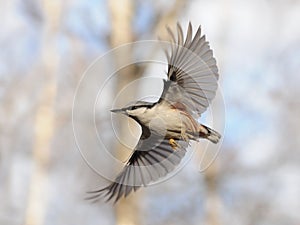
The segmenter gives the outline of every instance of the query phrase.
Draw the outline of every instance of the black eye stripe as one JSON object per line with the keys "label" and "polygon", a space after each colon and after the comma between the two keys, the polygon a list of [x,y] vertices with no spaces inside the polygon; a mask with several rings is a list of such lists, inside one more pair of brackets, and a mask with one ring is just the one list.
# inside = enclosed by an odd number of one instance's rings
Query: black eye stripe
{"label": "black eye stripe", "polygon": [[135,105],[137,106],[132,106],[128,108],[131,110],[133,110],[139,108],[144,107],[148,108],[150,106],[148,105]]}

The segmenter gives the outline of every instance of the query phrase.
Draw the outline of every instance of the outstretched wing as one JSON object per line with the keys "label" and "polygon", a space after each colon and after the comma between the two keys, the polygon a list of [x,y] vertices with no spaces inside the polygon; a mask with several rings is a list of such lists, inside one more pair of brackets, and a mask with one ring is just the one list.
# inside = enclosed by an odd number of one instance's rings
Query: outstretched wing
{"label": "outstretched wing", "polygon": [[169,101],[172,105],[175,102],[183,103],[191,113],[196,113],[198,116],[206,110],[210,102],[215,96],[218,84],[217,81],[219,76],[215,58],[213,57],[213,53],[208,43],[205,38],[205,35],[201,36],[201,28],[199,27],[194,37],[192,37],[192,27],[190,22],[189,24],[186,38],[184,41],[183,32],[181,26],[177,23],[177,39],[169,28],[167,28],[172,40],[172,44],[171,55],[166,51],[168,62],[168,81],[164,82],[164,90],[160,101],[163,100]]}
{"label": "outstretched wing", "polygon": [[140,186],[147,186],[150,182],[158,180],[160,178],[166,176],[170,172],[178,165],[185,154],[188,142],[178,141],[180,146],[174,150],[170,145],[169,141],[160,136],[151,135],[146,139],[140,139],[133,153],[129,159],[126,165],[113,183],[103,189],[92,191],[87,193],[92,194],[87,199],[97,200],[103,196],[108,201],[112,200],[116,203],[122,196],[127,197],[132,191],[136,191]]}

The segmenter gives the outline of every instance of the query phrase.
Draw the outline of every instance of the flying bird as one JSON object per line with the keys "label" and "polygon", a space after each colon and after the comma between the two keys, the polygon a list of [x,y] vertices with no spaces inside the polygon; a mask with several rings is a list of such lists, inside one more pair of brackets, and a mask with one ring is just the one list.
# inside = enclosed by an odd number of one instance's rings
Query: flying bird
{"label": "flying bird", "polygon": [[201,34],[201,27],[199,26],[194,37],[191,23],[189,23],[185,39],[181,25],[177,23],[177,35],[174,34],[168,26],[167,30],[172,40],[171,50],[165,51],[168,63],[167,80],[163,80],[164,86],[160,99],[154,103],[139,101],[132,105],[119,109],[110,110],[115,113],[121,113],[135,120],[142,127],[142,132],[139,140],[136,146],[123,169],[112,183],[103,189],[88,192],[90,195],[87,199],[97,200],[103,198],[116,202],[122,197],[126,197],[132,192],[144,186],[165,176],[177,166],[186,153],[186,149],[191,141],[197,141],[201,138],[207,139],[213,143],[218,143],[221,137],[218,132],[196,121],[207,108],[212,100],[215,96],[218,85],[218,70],[213,53],[204,35]]}

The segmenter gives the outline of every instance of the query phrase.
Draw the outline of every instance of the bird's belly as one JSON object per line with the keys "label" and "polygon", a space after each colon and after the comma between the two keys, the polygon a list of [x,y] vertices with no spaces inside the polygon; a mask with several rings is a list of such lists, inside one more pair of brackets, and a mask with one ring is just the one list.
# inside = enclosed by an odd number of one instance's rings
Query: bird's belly
{"label": "bird's belly", "polygon": [[169,110],[163,112],[165,113],[160,113],[155,116],[150,120],[148,125],[151,131],[157,134],[168,138],[181,139],[183,133],[194,133],[197,126],[196,121],[190,116],[178,110],[171,109]]}

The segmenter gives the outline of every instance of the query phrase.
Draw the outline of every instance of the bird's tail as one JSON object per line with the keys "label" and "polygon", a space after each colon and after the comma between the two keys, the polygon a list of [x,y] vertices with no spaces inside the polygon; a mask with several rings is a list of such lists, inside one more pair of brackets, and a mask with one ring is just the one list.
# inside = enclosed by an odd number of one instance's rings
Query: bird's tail
{"label": "bird's tail", "polygon": [[216,131],[204,125],[200,125],[200,129],[199,134],[200,137],[205,138],[212,142],[216,144],[217,143],[218,143],[221,137],[221,135]]}

